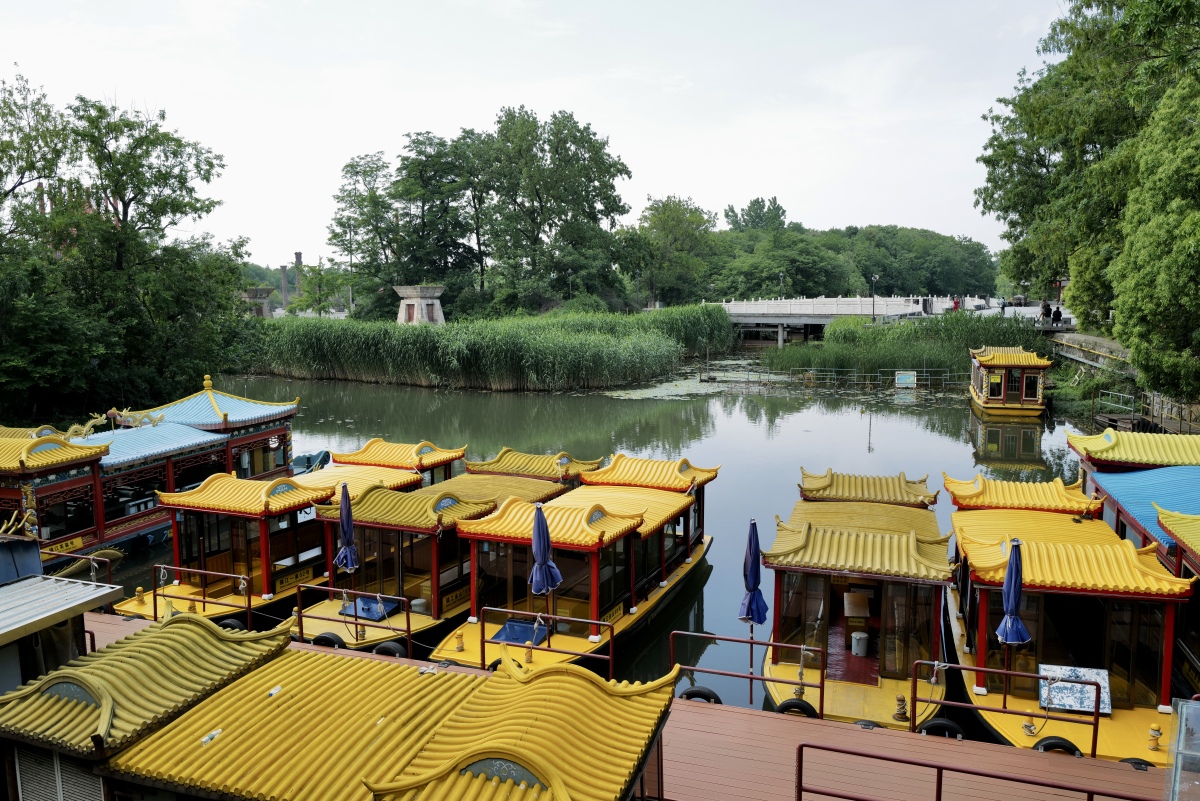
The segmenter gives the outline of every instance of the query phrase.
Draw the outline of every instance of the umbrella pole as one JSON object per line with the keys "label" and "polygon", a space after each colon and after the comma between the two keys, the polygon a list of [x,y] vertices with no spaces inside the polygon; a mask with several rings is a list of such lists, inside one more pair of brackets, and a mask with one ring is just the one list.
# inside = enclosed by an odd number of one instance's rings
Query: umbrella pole
{"label": "umbrella pole", "polygon": [[1011,665],[1011,645],[1006,643],[1004,647],[1004,668],[1006,672],[1004,675],[1004,681],[1002,703],[1002,708],[1007,709],[1007,700],[1009,689],[1010,676],[1008,672]]}
{"label": "umbrella pole", "polygon": [[753,705],[754,673],[754,624],[751,620],[750,625],[750,653],[749,674],[751,677],[749,681],[749,700],[751,705]]}

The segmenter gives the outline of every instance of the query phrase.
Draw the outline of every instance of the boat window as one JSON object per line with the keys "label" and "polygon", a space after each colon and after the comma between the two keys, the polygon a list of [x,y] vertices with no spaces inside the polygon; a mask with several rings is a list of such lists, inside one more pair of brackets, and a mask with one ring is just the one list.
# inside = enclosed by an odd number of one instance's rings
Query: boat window
{"label": "boat window", "polygon": [[95,527],[94,506],[94,488],[89,484],[65,492],[38,499],[38,515],[39,537],[44,540],[57,539],[75,534]]}
{"label": "boat window", "polygon": [[1040,456],[1040,446],[1037,429],[1027,427],[1021,430],[1021,457],[1036,457]]}
{"label": "boat window", "polygon": [[880,674],[896,678],[905,678],[910,675],[913,661],[928,660],[931,656],[933,625],[933,587],[926,585],[892,582],[884,585],[884,593],[880,634]]}
{"label": "boat window", "polygon": [[[1047,632],[1044,637],[1041,630],[1043,596],[1038,593],[1023,592],[1020,617],[1031,637],[1030,643],[1001,647],[995,632],[1004,615],[1002,592],[998,586],[988,592],[988,648],[985,667],[1004,669],[1007,661],[1008,669],[1019,672],[1037,673],[1039,664],[1039,646],[1044,638],[1047,642],[1058,639]],[[1033,679],[1011,679],[1009,689],[1011,693],[1026,697],[1037,697],[1037,682]],[[1004,676],[990,673],[986,679],[989,692],[1003,692]],[[1054,596],[1059,599],[1068,596]]]}
{"label": "boat window", "polygon": [[476,566],[479,575],[480,587],[478,596],[480,601],[479,608],[486,606],[522,610],[530,610],[528,577],[530,572],[531,558],[529,546],[483,541],[474,545],[478,549]]}
{"label": "boat window", "polygon": [[601,549],[600,554],[600,573],[599,577],[600,593],[599,613],[602,617],[615,607],[623,603],[630,595],[630,584],[627,569],[627,557],[626,550],[628,537],[624,537]]}
{"label": "boat window", "polygon": [[[806,645],[810,647],[825,647],[828,633],[828,586],[825,576],[789,571],[777,574],[776,580],[783,582],[781,606],[778,612],[779,626],[778,641]],[[800,650],[779,649],[775,657],[777,661],[799,663],[801,658]],[[812,654],[807,662],[816,667],[819,663],[819,655]]]}
{"label": "boat window", "polygon": [[1108,663],[1110,691],[1114,706],[1157,706],[1159,683],[1161,679],[1161,661],[1163,634],[1163,604],[1112,599],[1108,603]]}
{"label": "boat window", "polygon": [[[553,594],[553,614],[584,619],[591,619],[591,575],[589,554],[576,551],[555,551],[554,560],[563,578],[559,587]],[[586,624],[574,624],[566,622],[558,622],[555,631],[585,637],[591,635],[591,627]],[[536,610],[540,601],[535,599],[534,604]]]}
{"label": "boat window", "polygon": [[1024,388],[1023,397],[1027,400],[1036,400],[1038,396],[1038,389],[1040,381],[1040,375],[1037,373],[1029,373],[1024,376]]}
{"label": "boat window", "polygon": [[632,535],[635,560],[635,569],[637,592],[638,599],[647,597],[658,585],[662,577],[661,544],[663,535],[661,531],[643,539],[636,533]]}
{"label": "boat window", "polygon": [[103,492],[105,522],[111,522],[146,511],[157,505],[156,491],[165,490],[165,471],[161,466],[129,473],[121,474],[104,482]]}
{"label": "boat window", "polygon": [[1017,369],[1009,369],[1007,372],[1007,393],[1011,395],[1018,395],[1021,391],[1021,380],[1022,372]]}
{"label": "boat window", "polygon": [[989,387],[988,394],[989,398],[998,399],[1002,398],[1004,393],[1004,371],[998,371],[989,373]]}

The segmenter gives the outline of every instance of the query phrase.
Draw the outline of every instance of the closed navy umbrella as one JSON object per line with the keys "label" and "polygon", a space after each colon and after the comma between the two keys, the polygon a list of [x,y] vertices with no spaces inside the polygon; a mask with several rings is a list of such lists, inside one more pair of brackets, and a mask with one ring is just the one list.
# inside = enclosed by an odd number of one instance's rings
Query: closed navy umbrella
{"label": "closed navy umbrella", "polygon": [[759,538],[756,521],[751,519],[743,567],[744,583],[746,591],[740,606],[739,619],[751,624],[751,633],[755,624],[766,623],[768,608],[760,588],[761,578]]}
{"label": "closed navy umbrella", "polygon": [[1000,643],[1004,645],[1020,645],[1030,642],[1031,637],[1019,616],[1022,597],[1022,560],[1020,550],[1021,543],[1019,539],[1013,539],[1010,543],[1009,561],[1006,571],[1002,595],[1004,614],[996,633]]}
{"label": "closed navy umbrella", "polygon": [[546,595],[558,587],[562,582],[562,575],[551,558],[551,542],[547,522],[540,503],[536,503],[532,536],[532,546],[534,562],[529,579],[534,595]]}
{"label": "closed navy umbrella", "polygon": [[354,539],[353,524],[351,505],[347,484],[343,482],[340,501],[340,522],[339,526],[341,542],[339,550],[334,559],[334,564],[352,574],[359,567],[359,559]]}

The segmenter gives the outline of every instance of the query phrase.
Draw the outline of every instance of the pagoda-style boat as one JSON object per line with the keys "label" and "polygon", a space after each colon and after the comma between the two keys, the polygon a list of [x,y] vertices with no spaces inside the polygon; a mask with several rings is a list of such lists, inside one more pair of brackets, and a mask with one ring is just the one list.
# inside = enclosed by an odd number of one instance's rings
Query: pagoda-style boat
{"label": "pagoda-style boat", "polygon": [[[951,584],[952,571],[947,559],[949,538],[941,535],[933,511],[905,506],[859,502],[823,503],[799,500],[786,524],[776,517],[777,535],[773,546],[762,553],[763,564],[775,572],[773,641],[797,646],[767,648],[762,673],[764,677],[819,684],[822,663],[825,667],[823,709],[825,718],[848,722],[867,722],[908,731],[912,714],[920,731],[937,731],[936,703],[911,710],[897,708],[896,698],[908,696],[914,661],[942,659],[941,629],[943,589]],[[767,680],[768,697],[779,711],[796,711],[816,717],[818,702],[816,691]],[[945,682],[931,686],[932,697],[944,697]],[[929,679],[928,668],[918,678]]]}
{"label": "pagoda-style boat", "polygon": [[415,444],[393,443],[374,437],[356,451],[347,453],[330,452],[333,464],[375,466],[416,471],[427,479],[428,484],[451,479],[453,463],[464,458],[467,446],[455,449],[444,449],[424,440]]}
{"label": "pagoda-style boat", "polygon": [[1200,466],[1200,435],[1164,434],[1119,431],[1109,428],[1100,434],[1092,435],[1067,434],[1068,447],[1079,455],[1084,481],[1084,492],[1094,490],[1094,477],[1097,473],[1129,471],[1163,467]]}
{"label": "pagoda-style boat", "polygon": [[971,375],[970,396],[973,404],[982,414],[998,416],[1037,416],[1045,411],[1044,397],[1045,375],[1052,365],[1051,361],[1034,352],[1030,352],[1021,347],[985,347],[971,350]]}
{"label": "pagoda-style boat", "polygon": [[423,482],[422,474],[414,471],[384,467],[356,465],[332,464],[292,477],[292,482],[299,486],[310,489],[320,489],[335,487],[340,494],[340,487],[345,483],[353,500],[370,487],[381,486],[388,490],[407,492],[420,488]]}
{"label": "pagoda-style boat", "polygon": [[275,617],[285,617],[294,599],[289,591],[300,583],[324,583],[325,541],[320,523],[314,518],[313,505],[330,499],[336,490],[331,486],[314,489],[302,487],[289,477],[268,481],[247,480],[223,473],[210,476],[198,488],[180,493],[159,493],[160,505],[177,511],[173,518],[174,568],[162,568],[155,578],[152,598],[140,586],[135,597],[114,605],[119,614],[147,618],[167,616],[168,610],[193,612],[206,617],[232,621],[229,626],[247,626],[243,609]]}
{"label": "pagoda-style boat", "polygon": [[[696,569],[713,540],[704,534],[701,504],[704,486],[716,477],[718,469],[695,468],[686,460],[670,461],[632,458],[617,454],[608,467],[580,474],[585,485],[543,504],[554,560],[563,577],[562,585],[542,599],[532,595],[529,584],[535,504],[509,498],[490,516],[458,523],[458,536],[470,542],[472,581],[471,617],[434,649],[430,659],[484,667],[500,655],[500,642],[554,648],[555,652],[534,649],[523,657],[537,664],[577,661],[599,669],[591,654],[612,656],[611,639],[625,637],[657,615]],[[484,608],[511,610],[513,614],[491,613],[481,619]],[[538,612],[548,617],[539,624]]]}
{"label": "pagoda-style boat", "polygon": [[465,468],[468,473],[487,475],[505,475],[555,481],[578,484],[582,473],[597,470],[603,460],[578,460],[565,451],[555,454],[535,454],[519,452],[504,446],[494,459],[483,461],[465,461]]}
{"label": "pagoda-style boat", "polygon": [[[1175,653],[1172,676],[1174,697],[1189,698],[1200,693],[1200,593],[1193,593],[1186,604],[1179,612],[1179,619],[1176,626]],[[1184,513],[1161,507],[1155,502],[1154,507],[1157,512],[1157,525],[1177,548],[1177,575],[1192,581],[1200,574],[1200,514]],[[1195,505],[1195,495],[1187,499],[1188,504]]]}
{"label": "pagoda-style boat", "polygon": [[[470,560],[467,542],[458,536],[457,523],[495,511],[498,502],[511,497],[533,502],[548,500],[567,488],[546,481],[514,477],[461,475],[444,482],[410,492],[395,492],[377,484],[351,498],[355,542],[360,564],[352,574],[334,565],[341,509],[339,503],[318,507],[317,513],[325,528],[327,575],[332,576],[332,592],[303,610],[303,636],[317,644],[376,651],[392,655],[425,656],[452,626],[462,623],[470,609]],[[380,595],[375,599],[352,596],[339,590]],[[409,609],[384,596],[403,597]],[[415,653],[407,654],[410,634]],[[313,474],[340,472],[329,468]],[[356,619],[366,625],[354,626]]]}
{"label": "pagoda-style boat", "polygon": [[1200,514],[1200,466],[1176,466],[1132,471],[1092,473],[1089,480],[1095,492],[1104,494],[1103,507],[1097,514],[1122,538],[1130,540],[1137,547],[1154,546],[1160,561],[1176,576],[1184,576],[1185,561],[1175,540],[1159,523],[1160,507],[1186,514]]}
{"label": "pagoda-style boat", "polygon": [[801,467],[802,481],[800,485],[801,498],[808,501],[858,501],[926,508],[936,503],[938,491],[930,492],[927,483],[928,475],[910,481],[903,472],[893,476],[869,476],[834,472],[831,468],[822,474],[808,472]]}
{"label": "pagoda-style boat", "polygon": [[971,480],[956,480],[943,473],[944,485],[955,507],[960,510],[1010,509],[1055,512],[1077,515],[1089,515],[1099,513],[1105,502],[1103,498],[1090,498],[1082,493],[1082,480],[1066,486],[1061,478],[1055,478],[1049,482],[1026,482],[994,480],[980,474]]}
{"label": "pagoda-style boat", "polygon": [[[970,669],[976,665],[1072,680],[1096,680],[1107,687],[1096,737],[1097,757],[1114,760],[1138,757],[1159,766],[1167,764],[1168,752],[1146,749],[1147,731],[1156,726],[1168,741],[1174,722],[1170,707],[1173,640],[1177,607],[1192,595],[1192,580],[1173,577],[1157,560],[1153,547],[1137,549],[1131,541],[1118,539],[1105,523],[1053,512],[992,510],[953,513],[952,521],[960,562],[955,589],[947,594],[947,615],[959,664]],[[976,700],[975,713],[1001,741],[1020,747],[1090,752],[1095,694],[1087,685],[1062,684],[968,670],[962,675],[969,690],[977,696],[1002,695],[1002,699]],[[1021,618],[1032,639],[1025,645],[1002,647],[994,632],[1003,616],[1002,592],[1012,541],[1020,539],[1023,568]],[[1078,722],[1051,719],[1050,715],[1078,715]],[[1054,691],[1053,709],[1046,708],[1045,696]],[[998,710],[1005,706],[1026,714],[1006,714]]]}

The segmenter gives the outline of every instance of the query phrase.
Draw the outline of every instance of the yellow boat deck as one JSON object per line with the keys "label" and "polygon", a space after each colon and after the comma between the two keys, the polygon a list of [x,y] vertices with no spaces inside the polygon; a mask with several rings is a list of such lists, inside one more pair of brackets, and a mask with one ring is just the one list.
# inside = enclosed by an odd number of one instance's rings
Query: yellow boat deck
{"label": "yellow boat deck", "polygon": [[[356,634],[353,615],[342,615],[343,602],[335,589],[335,597],[317,602],[304,608],[303,633],[304,640],[309,641],[321,634],[334,634],[341,638],[349,648],[370,650],[381,643],[394,640],[403,642],[406,638],[406,616],[401,608],[379,621],[362,620]],[[413,636],[436,627],[466,612],[469,608],[469,600],[447,610],[443,618],[434,618],[427,614],[410,611],[407,622]],[[298,637],[301,631],[298,624],[291,629]],[[338,620],[324,620],[315,618],[333,618]]]}
{"label": "yellow boat deck", "polygon": [[[1116,761],[1132,757],[1144,759],[1159,767],[1167,766],[1169,759],[1167,744],[1172,739],[1175,720],[1174,714],[1159,713],[1156,708],[1137,707],[1130,709],[1113,709],[1111,715],[1102,715],[1100,719],[1096,757]],[[1079,715],[1079,723],[1046,720],[1037,699],[1009,696],[1008,709],[1029,710],[1036,728],[1032,736],[1023,731],[1024,716],[992,711],[1001,707],[1000,696],[978,695],[974,694],[975,672],[961,671],[969,698],[976,706],[975,711],[989,727],[1005,741],[1019,748],[1030,748],[1042,738],[1053,736],[1065,738],[1077,746],[1084,755],[1089,755],[1092,736],[1091,715]],[[946,593],[946,606],[959,664],[974,667],[976,655],[964,653],[965,631],[962,619],[958,617],[958,590],[948,589]],[[1162,731],[1160,751],[1151,751],[1148,747],[1148,735],[1151,725],[1157,725]]]}
{"label": "yellow boat deck", "polygon": [[[168,606],[176,612],[188,612],[212,619],[236,616],[246,611],[247,606],[246,597],[238,594],[226,584],[216,589],[210,586],[207,593],[199,586],[182,582],[178,584],[171,584],[158,588],[157,611],[159,619],[165,619]],[[154,599],[151,591],[146,591],[139,597],[135,596],[114,604],[114,610],[118,614],[149,619],[154,617]],[[249,603],[251,612],[267,605],[280,601],[283,596],[277,595],[268,598],[255,594],[250,596]],[[320,576],[312,580],[312,584],[323,584],[328,580]],[[294,598],[294,593],[290,591],[286,594]]]}
{"label": "yellow boat deck", "polygon": [[[897,696],[908,698],[911,687],[908,680],[880,677],[875,685],[827,679],[824,688],[824,719],[852,723],[866,720],[891,729],[909,731],[910,722],[894,720]],[[764,659],[762,674],[768,677],[793,680],[799,679],[799,664],[787,662],[770,663],[770,648]],[[771,682],[764,682],[776,706],[787,700],[796,698],[794,685]],[[927,682],[918,682],[918,694],[924,697],[944,698],[945,683],[931,687]],[[918,711],[916,722],[918,726],[935,716],[939,708],[937,704],[924,704]],[[805,688],[804,699],[818,709],[819,689]],[[819,669],[806,666],[803,681],[815,683],[819,681]]]}
{"label": "yellow boat deck", "polygon": [[[431,653],[430,660],[435,662],[448,660],[461,665],[474,667],[485,666],[501,656],[503,645],[484,643],[484,654],[480,650],[482,625],[487,639],[493,639],[503,626],[503,622],[481,621],[477,623],[466,622],[448,635]],[[545,639],[538,645],[571,652],[561,653],[532,650],[532,665],[537,666],[570,662],[577,662],[602,673],[607,673],[607,667],[602,659],[586,659],[581,655],[599,653],[607,650],[610,637],[608,627],[602,627],[599,639],[593,642],[587,635],[553,632],[548,643]],[[669,575],[666,587],[657,587],[644,599],[638,603],[637,612],[623,614],[613,622],[612,632],[618,637],[650,616],[665,596],[672,594],[677,586],[686,580],[702,561],[712,543],[712,537],[705,536],[702,543],[693,553],[691,562],[685,562]],[[524,644],[507,644],[507,651],[510,657],[525,661]],[[456,649],[456,638],[461,632],[463,641],[461,651]],[[537,605],[545,603],[543,598],[534,598],[535,612]],[[520,620],[532,622],[532,618],[521,617]],[[587,615],[569,615],[583,617]]]}

